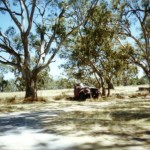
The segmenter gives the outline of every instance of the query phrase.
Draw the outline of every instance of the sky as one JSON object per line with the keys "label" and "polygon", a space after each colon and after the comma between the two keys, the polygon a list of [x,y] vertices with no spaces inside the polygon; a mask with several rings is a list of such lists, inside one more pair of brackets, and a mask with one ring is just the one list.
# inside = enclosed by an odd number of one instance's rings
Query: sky
{"label": "sky", "polygon": [[54,58],[55,62],[52,62],[50,65],[50,70],[49,74],[52,75],[53,78],[56,79],[59,77],[63,77],[63,69],[59,67],[60,65],[64,63],[64,60],[63,60],[58,57],[57,56],[55,60]]}

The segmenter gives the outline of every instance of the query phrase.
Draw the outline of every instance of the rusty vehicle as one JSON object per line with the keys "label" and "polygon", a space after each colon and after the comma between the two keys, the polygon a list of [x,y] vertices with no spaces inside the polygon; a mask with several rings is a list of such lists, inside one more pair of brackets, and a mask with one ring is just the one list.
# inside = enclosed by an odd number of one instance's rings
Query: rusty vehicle
{"label": "rusty vehicle", "polygon": [[99,96],[99,90],[97,88],[88,86],[84,86],[83,84],[75,84],[74,87],[74,98],[78,100],[86,100],[88,98],[98,98]]}

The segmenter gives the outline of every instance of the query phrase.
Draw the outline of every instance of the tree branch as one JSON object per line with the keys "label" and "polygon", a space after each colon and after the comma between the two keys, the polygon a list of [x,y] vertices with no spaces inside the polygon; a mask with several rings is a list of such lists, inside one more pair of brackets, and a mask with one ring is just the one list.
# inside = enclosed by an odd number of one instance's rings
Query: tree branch
{"label": "tree branch", "polygon": [[24,6],[26,11],[28,21],[29,23],[29,13],[27,5],[26,5],[24,0],[22,0]]}
{"label": "tree branch", "polygon": [[20,54],[16,53],[15,50],[12,49],[2,44],[0,44],[0,48],[4,49],[4,51],[5,49],[7,53],[8,51],[8,53],[14,55],[17,59],[19,64],[21,61]]}
{"label": "tree branch", "polygon": [[21,25],[17,18],[15,17],[13,13],[9,7],[7,3],[7,1],[3,0],[2,1],[5,6],[7,10],[7,11],[17,26],[21,32],[22,30],[21,29]]}
{"label": "tree branch", "polygon": [[[18,65],[21,61],[20,54],[16,53],[16,52],[11,46],[10,41],[0,30],[0,36],[2,36],[4,40],[0,39],[5,43],[3,44],[0,43],[0,48],[5,49],[3,50],[7,50],[5,51],[15,56],[18,62]],[[10,45],[7,45],[8,44]]]}
{"label": "tree branch", "polygon": [[[72,30],[68,32],[63,39],[59,44],[57,48],[50,57],[47,62],[47,63],[44,64],[39,66],[39,67],[36,66],[35,68],[37,71],[38,72],[42,70],[48,66],[52,61],[53,59],[56,55],[65,41],[66,41],[67,37],[69,36],[82,25],[86,22],[89,16],[89,12],[85,18],[86,19],[82,21],[84,22],[82,22],[75,27],[72,28],[74,29],[70,29]],[[65,11],[66,13],[66,8],[63,8],[58,17],[58,19],[57,24],[56,22],[53,29],[53,33],[49,40],[49,41],[46,48],[45,49],[45,55],[47,54],[51,46],[51,45],[55,38],[58,28],[58,26],[61,20],[64,16]],[[89,10],[95,9],[94,8],[98,2],[98,0],[96,0],[95,3],[93,3]]]}
{"label": "tree branch", "polygon": [[28,36],[31,29],[33,20],[34,10],[35,12],[36,2],[38,0],[33,0],[32,5],[31,14],[30,12],[29,20],[28,24],[29,23],[26,33]]}
{"label": "tree branch", "polygon": [[[0,11],[1,10],[8,12],[8,9],[4,8],[5,7],[0,7]],[[11,12],[16,15],[21,16],[21,14],[17,12],[13,11]]]}
{"label": "tree branch", "polygon": [[[16,63],[10,62],[1,56],[0,56],[1,59],[3,59],[3,60],[0,60],[0,62],[1,64],[8,65],[15,67],[15,68],[21,68],[17,64],[15,64]],[[3,60],[4,60],[4,61]]]}

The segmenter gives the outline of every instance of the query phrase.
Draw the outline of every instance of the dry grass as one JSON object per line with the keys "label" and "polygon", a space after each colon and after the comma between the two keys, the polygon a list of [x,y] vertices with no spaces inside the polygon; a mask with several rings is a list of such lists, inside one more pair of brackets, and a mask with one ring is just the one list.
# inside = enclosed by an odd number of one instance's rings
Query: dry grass
{"label": "dry grass", "polygon": [[[63,92],[64,92],[69,95],[72,95],[73,93],[73,89],[62,89],[60,90],[39,90],[37,93],[38,96],[41,97],[51,97],[59,95]],[[25,94],[25,92],[1,92],[0,94],[0,98],[3,99],[13,97],[20,98],[24,98]]]}
{"label": "dry grass", "polygon": [[[21,127],[28,127],[20,130],[20,125],[16,132],[19,140],[19,142],[23,134],[18,134],[18,132],[28,129],[30,126],[30,129],[35,129],[39,123],[38,129],[41,125],[42,132],[38,130],[39,135],[35,134],[34,147],[27,149],[35,149],[35,140],[39,149],[52,149],[52,144],[57,144],[55,149],[100,149],[104,150],[109,149],[113,149],[117,150],[124,149],[145,149],[145,146],[150,145],[150,139],[149,137],[150,133],[149,129],[150,119],[150,99],[145,92],[137,92],[138,87],[128,87],[129,89],[121,87],[117,87],[112,93],[111,97],[105,97],[97,99],[89,99],[85,102],[59,101],[54,100],[54,98],[58,100],[62,99],[66,100],[69,96],[73,96],[73,91],[65,90],[58,90],[42,91],[42,95],[38,95],[42,98],[40,99],[47,98],[50,103],[46,104],[36,103],[31,104],[15,105],[11,104],[16,101],[19,97],[12,95],[12,98],[8,99],[8,97],[1,98],[1,100],[7,100],[11,105],[1,105],[0,112],[15,112],[24,110],[28,112],[13,116],[11,122],[9,118],[4,122],[0,121],[4,128],[7,127],[7,121],[13,125],[9,128],[16,128],[16,122],[22,125]],[[22,139],[23,146],[28,144],[28,139],[30,144],[33,140],[33,136],[34,132],[31,132],[29,137],[27,133],[26,140]],[[67,144],[75,141],[80,143],[78,143],[72,147],[67,146],[63,147],[57,147],[63,143]],[[39,134],[46,131],[46,139]],[[44,145],[45,143],[46,147],[39,147],[40,141]],[[4,140],[7,146],[10,140]],[[37,141],[37,136],[42,138],[42,142],[38,139]],[[51,139],[47,138],[48,133],[50,137],[55,136]],[[57,139],[60,135],[62,140]],[[32,101],[32,98],[26,101]],[[51,147],[47,147],[49,144]],[[83,147],[88,146],[90,147]]]}
{"label": "dry grass", "polygon": [[[26,92],[15,92],[5,93],[7,92],[0,93],[0,104],[10,104],[27,103],[31,103],[36,101],[39,102],[48,102],[52,100],[73,100],[73,89],[64,89],[60,90],[44,90],[38,91],[38,99],[34,100],[36,99],[30,98],[24,99],[25,93]],[[139,87],[148,87],[148,85],[143,85],[141,86],[125,86],[115,87],[115,89],[113,90],[111,90],[111,96],[109,97],[105,97],[101,98],[101,97],[97,99],[89,99],[86,101],[93,102],[106,101],[110,101],[116,99],[126,99],[135,98],[142,97],[140,98],[146,97],[150,97],[149,93],[144,91],[140,92],[138,90]]]}
{"label": "dry grass", "polygon": [[[44,90],[38,91],[38,100],[36,101],[41,102],[39,101],[44,102],[45,102],[52,99],[57,99],[66,98],[70,96],[73,96],[73,90],[71,89],[64,89],[60,90]],[[29,102],[35,102],[36,100],[32,98],[30,98],[24,99],[25,95],[25,92],[4,92],[0,93],[0,104],[16,103]]]}
{"label": "dry grass", "polygon": [[62,93],[53,97],[54,100],[73,100],[75,98],[66,92],[62,92]]}
{"label": "dry grass", "polygon": [[73,89],[60,89],[62,90],[59,89],[57,90],[44,90],[38,91],[38,96],[41,97],[51,97],[52,98],[59,95],[62,95],[62,93],[66,93],[64,94],[67,95],[73,96]]}
{"label": "dry grass", "polygon": [[68,95],[67,96],[65,92],[62,92],[60,95],[54,96],[54,100],[58,100],[67,99]]}
{"label": "dry grass", "polygon": [[23,103],[28,103],[41,102],[45,102],[43,103],[47,102],[47,99],[43,97],[39,97],[35,98],[31,97],[27,97],[29,98],[24,98]]}
{"label": "dry grass", "polygon": [[2,104],[6,105],[13,104],[21,104],[23,102],[23,98],[17,98],[16,96],[12,96],[12,97],[1,98],[0,101],[1,106]]}

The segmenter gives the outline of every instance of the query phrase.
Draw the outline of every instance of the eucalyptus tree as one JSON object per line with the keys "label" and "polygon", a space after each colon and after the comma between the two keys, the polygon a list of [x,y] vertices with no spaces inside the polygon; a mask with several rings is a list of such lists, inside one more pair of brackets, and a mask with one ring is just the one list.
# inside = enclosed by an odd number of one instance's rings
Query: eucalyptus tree
{"label": "eucalyptus tree", "polygon": [[108,90],[107,96],[109,96],[110,92],[110,88],[112,87],[112,80],[113,78],[121,68],[123,64],[117,57],[118,53],[116,48],[114,44],[115,42],[115,35],[116,37],[115,31],[117,27],[113,21],[113,17],[112,13],[107,4],[107,2],[102,1],[94,10],[90,17],[90,18],[82,27],[79,33],[80,34],[75,35],[74,39],[70,42],[69,53],[63,55],[70,60],[68,62],[66,65],[68,69],[70,67],[69,66],[77,73],[75,74],[80,76],[80,78],[84,75],[85,75],[87,69],[89,76],[94,76],[101,87],[102,91],[102,95],[106,94],[105,88],[106,90],[106,86],[107,84]]}
{"label": "eucalyptus tree", "polygon": [[[61,49],[71,34],[79,29],[79,28],[88,18],[90,10],[94,8],[98,0],[62,0],[27,0],[0,0],[0,6],[1,18],[9,18],[10,22],[6,22],[5,27],[7,27],[6,32],[1,26],[0,35],[0,63],[11,66],[17,69],[21,73],[23,78],[25,82],[26,92],[25,97],[33,97],[36,101],[37,94],[36,87],[37,77],[40,72],[44,69],[48,67],[50,63],[52,63],[54,58]],[[77,20],[75,14],[81,15],[82,12],[82,20]],[[34,61],[31,60],[34,59]]]}
{"label": "eucalyptus tree", "polygon": [[123,52],[125,56],[126,54],[126,59],[129,63],[133,63],[142,68],[147,77],[150,83],[150,0],[131,0],[133,1],[127,0],[112,0],[113,7],[114,9],[114,13],[117,19],[116,22],[119,28],[117,30],[120,37],[126,38],[126,42],[131,43],[129,44],[124,44],[123,39],[119,40],[122,45],[122,54]]}

